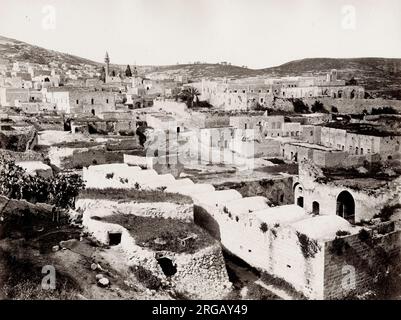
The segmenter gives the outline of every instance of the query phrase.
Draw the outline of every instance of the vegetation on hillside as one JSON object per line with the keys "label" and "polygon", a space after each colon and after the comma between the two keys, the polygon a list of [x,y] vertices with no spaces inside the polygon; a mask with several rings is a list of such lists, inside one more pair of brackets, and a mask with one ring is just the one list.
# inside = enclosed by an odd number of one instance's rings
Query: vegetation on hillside
{"label": "vegetation on hillside", "polygon": [[58,173],[54,176],[49,178],[45,178],[35,175],[30,175],[22,168],[16,165],[14,161],[0,158],[0,194],[9,198],[19,200],[23,199],[33,203],[48,203],[63,208],[74,207],[75,198],[84,187],[83,179],[78,175],[74,174]]}

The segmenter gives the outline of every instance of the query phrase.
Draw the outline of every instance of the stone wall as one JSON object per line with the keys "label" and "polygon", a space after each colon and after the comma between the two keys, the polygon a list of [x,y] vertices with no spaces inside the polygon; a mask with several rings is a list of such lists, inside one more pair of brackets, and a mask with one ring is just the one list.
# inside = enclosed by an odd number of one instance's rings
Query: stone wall
{"label": "stone wall", "polygon": [[[312,257],[305,258],[303,254],[295,232],[291,227],[269,225],[266,232],[261,231],[261,221],[248,214],[240,217],[237,219],[221,212],[221,208],[210,207],[197,204],[194,209],[195,219],[195,223],[208,223],[201,226],[219,239],[226,250],[245,261],[249,264],[258,269],[285,280],[289,283],[298,291],[313,299],[320,299],[323,295],[323,269],[324,259],[323,251],[320,250]],[[323,248],[321,243],[318,248]]]}
{"label": "stone wall", "polygon": [[32,149],[37,143],[37,131],[32,127],[23,127],[16,130],[0,130],[0,148],[6,149],[19,152],[23,152],[27,150]]}
{"label": "stone wall", "polygon": [[102,211],[102,215],[108,214],[111,215],[117,212],[123,214],[130,214],[134,212],[136,216],[142,216],[152,218],[168,218],[181,220],[189,222],[193,221],[193,204],[179,204],[171,202],[155,202],[147,203],[131,201],[124,201],[124,202],[112,200],[96,199],[77,199],[76,204],[76,208],[80,208],[85,211],[88,210],[98,210]]}
{"label": "stone wall", "polygon": [[239,192],[243,197],[260,196],[266,197],[270,202],[279,205],[291,204],[294,203],[294,198],[292,190],[293,181],[293,177],[283,177],[285,178],[273,179],[260,179],[252,181],[233,182],[217,183],[213,184],[216,190],[224,190],[233,189]]}
{"label": "stone wall", "polygon": [[178,292],[182,292],[193,299],[199,298],[204,299],[221,299],[230,292],[232,285],[229,281],[220,244],[215,244],[199,251],[194,254],[176,255],[174,261],[177,266],[177,272],[172,278],[173,281]]}
{"label": "stone wall", "polygon": [[380,272],[385,272],[387,266],[389,262],[388,260],[395,262],[399,259],[401,239],[401,231],[397,231],[374,238],[365,242],[360,240],[357,235],[346,236],[342,238],[348,245],[343,249],[342,254],[332,253],[333,241],[326,242],[324,249],[324,299],[338,299],[366,292],[373,289]]}
{"label": "stone wall", "polygon": [[1,149],[0,150],[0,156],[3,157],[8,160],[12,160],[16,162],[25,161],[39,161],[43,162],[44,158],[42,154],[34,151],[30,150],[23,152],[18,152],[9,150]]}
{"label": "stone wall", "polygon": [[365,110],[371,112],[372,108],[375,108],[387,106],[392,107],[400,112],[401,110],[401,100],[387,100],[379,98],[375,99],[343,99],[321,98],[306,98],[302,100],[307,104],[312,105],[316,101],[322,102],[327,110],[331,111],[332,106],[336,107],[339,113],[361,113]]}
{"label": "stone wall", "polygon": [[[399,180],[387,183],[386,185],[376,189],[369,189],[369,181],[363,181],[358,185],[356,181],[354,185],[347,185],[347,179],[327,182],[322,182],[316,181],[316,176],[311,175],[300,167],[300,172],[299,181],[294,185],[295,201],[299,196],[303,196],[303,208],[308,212],[313,212],[313,201],[319,204],[321,214],[332,215],[337,215],[337,198],[341,192],[346,191],[351,195],[355,203],[355,222],[360,222],[362,219],[367,221],[371,219],[377,214],[379,214],[384,205],[388,203],[394,196],[394,191]],[[370,183],[377,183],[376,179],[372,178]],[[301,193],[297,192],[298,188],[302,189]],[[368,183],[366,186],[364,183]]]}
{"label": "stone wall", "polygon": [[[95,164],[102,164],[106,163],[106,152],[104,146],[95,146],[97,147],[85,148],[77,148],[55,147],[50,147],[48,154],[51,162],[53,164],[60,168],[67,169],[81,168]],[[121,160],[122,162],[123,155],[121,155]]]}
{"label": "stone wall", "polygon": [[[95,216],[107,216],[110,212],[97,209],[97,201],[89,201],[86,199],[77,200],[77,208],[81,208],[84,212],[83,219],[83,224],[89,233],[102,243],[108,244],[108,236],[109,232],[116,232],[121,233],[121,241],[120,245],[126,257],[126,261],[118,261],[127,264],[132,268],[141,267],[151,272],[154,276],[163,281],[167,281],[171,282],[173,289],[177,292],[193,299],[220,299],[230,293],[231,288],[220,245],[216,243],[200,250],[192,254],[184,253],[176,253],[168,251],[158,252],[158,256],[162,256],[170,259],[177,269],[176,273],[170,278],[166,276],[158,263],[156,252],[146,248],[141,247],[137,245],[127,229],[120,225],[105,222],[92,219]],[[146,203],[149,210],[156,203]],[[148,215],[149,211],[139,211]],[[134,211],[129,210],[128,215]],[[179,216],[178,211],[175,217]],[[131,206],[135,204],[128,204]]]}

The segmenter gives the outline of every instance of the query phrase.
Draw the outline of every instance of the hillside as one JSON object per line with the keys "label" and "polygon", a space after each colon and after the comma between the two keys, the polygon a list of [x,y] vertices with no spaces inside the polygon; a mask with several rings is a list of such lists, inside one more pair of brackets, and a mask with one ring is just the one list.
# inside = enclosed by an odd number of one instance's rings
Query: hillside
{"label": "hillside", "polygon": [[358,83],[365,86],[367,90],[373,91],[378,90],[382,91],[387,90],[392,91],[401,89],[401,59],[373,58],[338,59],[330,58],[308,58],[289,62],[279,66],[255,70],[232,65],[206,64],[191,64],[154,67],[149,73],[149,75],[166,74],[172,75],[185,74],[194,79],[199,79],[203,77],[221,77],[238,78],[243,77],[266,76],[278,77],[289,76],[319,74],[325,73],[333,69],[337,69],[339,78],[347,81],[353,77],[357,79]]}
{"label": "hillside", "polygon": [[51,50],[28,44],[24,42],[0,36],[0,59],[2,59],[10,62],[19,61],[41,64],[45,65],[51,62],[56,62],[61,64],[65,63],[69,65],[86,64],[95,66],[99,64],[95,62],[87,59],[86,59],[72,55]]}
{"label": "hillside", "polygon": [[[211,64],[183,64],[163,66],[137,66],[139,73],[154,77],[173,77],[177,75],[187,75],[190,80],[197,81],[204,77],[209,78],[217,78],[221,77],[236,78],[253,77],[257,76],[264,77],[270,76],[277,77],[325,73],[333,69],[337,69],[339,78],[348,80],[353,77],[370,92],[390,97],[396,97],[401,99],[401,59],[379,58],[352,58],[348,59],[338,58],[309,58],[292,61],[272,68],[254,69],[231,65]],[[66,63],[70,65],[79,64],[100,65],[100,63],[68,54],[46,49],[16,40],[0,36],[0,58],[9,61],[25,61],[42,64],[47,64],[51,62]],[[125,70],[126,65],[112,65],[113,68]]]}
{"label": "hillside", "polygon": [[263,74],[280,76],[293,75],[298,75],[312,73],[321,73],[330,71],[332,69],[338,69],[339,78],[348,80],[353,77],[361,84],[365,86],[369,90],[399,89],[401,86],[401,59],[379,58],[354,58],[350,59],[318,58],[308,58],[289,62],[279,66],[260,70]]}

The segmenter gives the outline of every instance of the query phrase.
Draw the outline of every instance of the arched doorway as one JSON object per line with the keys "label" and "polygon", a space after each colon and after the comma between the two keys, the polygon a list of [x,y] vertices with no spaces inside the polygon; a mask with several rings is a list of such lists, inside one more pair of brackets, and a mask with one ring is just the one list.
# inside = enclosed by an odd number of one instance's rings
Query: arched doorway
{"label": "arched doorway", "polygon": [[296,205],[301,206],[299,207],[304,207],[303,186],[299,183],[296,183],[294,186],[294,197]]}
{"label": "arched doorway", "polygon": [[338,195],[337,200],[337,205],[336,214],[342,217],[351,223],[355,223],[355,202],[353,196],[347,191],[343,191]]}
{"label": "arched doorway", "polygon": [[320,206],[318,202],[317,201],[313,201],[312,206],[312,213],[318,215],[320,212]]}

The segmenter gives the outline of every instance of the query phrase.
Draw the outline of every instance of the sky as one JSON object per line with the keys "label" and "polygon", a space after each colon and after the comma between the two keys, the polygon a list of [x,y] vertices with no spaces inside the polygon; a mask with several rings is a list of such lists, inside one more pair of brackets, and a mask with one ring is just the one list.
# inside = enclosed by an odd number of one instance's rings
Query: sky
{"label": "sky", "polygon": [[274,66],[298,59],[318,57],[348,58],[355,57],[378,57],[401,58],[401,1],[397,0],[111,0],[0,0],[0,35],[43,47],[102,62],[107,50],[113,64],[164,65],[197,61],[213,63],[227,61],[235,65],[262,68]]}

